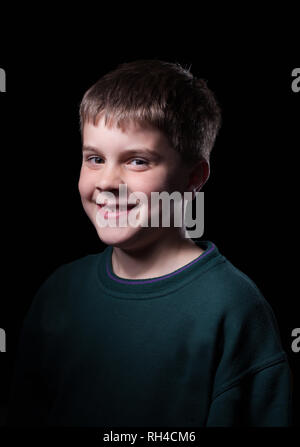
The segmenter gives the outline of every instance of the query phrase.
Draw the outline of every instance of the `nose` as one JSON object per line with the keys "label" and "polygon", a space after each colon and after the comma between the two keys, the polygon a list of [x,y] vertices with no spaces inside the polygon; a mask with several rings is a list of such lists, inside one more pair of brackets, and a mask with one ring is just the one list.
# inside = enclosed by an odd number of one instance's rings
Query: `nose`
{"label": "nose", "polygon": [[105,164],[99,173],[97,178],[96,187],[100,190],[105,191],[114,190],[118,190],[120,182],[121,183],[123,183],[121,174],[120,169],[113,164]]}

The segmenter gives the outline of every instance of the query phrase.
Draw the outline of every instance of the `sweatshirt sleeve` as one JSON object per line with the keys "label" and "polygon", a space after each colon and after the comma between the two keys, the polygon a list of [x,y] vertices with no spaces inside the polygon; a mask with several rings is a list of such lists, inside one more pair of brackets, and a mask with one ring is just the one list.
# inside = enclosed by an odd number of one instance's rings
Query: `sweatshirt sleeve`
{"label": "sweatshirt sleeve", "polygon": [[[6,426],[23,427],[39,427],[44,426],[51,407],[51,401],[52,395],[47,378],[47,366],[48,344],[53,338],[51,327],[51,315],[57,310],[54,305],[57,288],[57,270],[41,286],[37,292],[26,314],[21,327],[13,369],[13,374],[10,388],[6,422]],[[50,314],[49,309],[53,309]]]}
{"label": "sweatshirt sleeve", "polygon": [[13,371],[13,377],[11,383],[6,425],[8,426],[27,427],[37,427],[42,426],[47,412],[47,402],[46,387],[43,380],[42,369],[42,359],[41,355],[42,349],[42,340],[38,328],[38,323],[35,318],[35,309],[31,308],[24,321],[21,329]]}
{"label": "sweatshirt sleeve", "polygon": [[291,391],[290,386],[291,382],[289,366],[284,358],[278,358],[266,365],[254,371],[246,373],[238,380],[230,386],[215,396],[211,404],[207,421],[207,426],[218,426],[229,427],[236,426],[271,427],[290,426],[292,422],[291,417]]}
{"label": "sweatshirt sleeve", "polygon": [[278,325],[272,308],[252,280],[234,268],[234,276],[229,285],[225,284],[222,293],[223,310],[219,322],[219,337],[218,352],[209,408],[206,422],[206,426],[290,426],[292,422],[292,376],[287,356],[282,347]]}

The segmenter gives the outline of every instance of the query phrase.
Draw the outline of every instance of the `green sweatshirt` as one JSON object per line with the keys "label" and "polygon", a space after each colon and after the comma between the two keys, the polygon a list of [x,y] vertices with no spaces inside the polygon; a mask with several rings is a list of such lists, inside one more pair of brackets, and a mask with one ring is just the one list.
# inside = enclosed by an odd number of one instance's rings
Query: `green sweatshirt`
{"label": "green sweatshirt", "polygon": [[185,427],[226,426],[291,426],[291,385],[289,365],[281,344],[278,327],[271,307],[251,279],[231,264],[211,241],[196,241],[204,251],[198,258],[169,274],[149,279],[131,280],[119,278],[112,271],[112,247],[108,245],[102,253],[89,255],[59,267],[40,287],[25,317],[21,331],[10,394],[7,426],[80,426],[107,427],[178,426]]}

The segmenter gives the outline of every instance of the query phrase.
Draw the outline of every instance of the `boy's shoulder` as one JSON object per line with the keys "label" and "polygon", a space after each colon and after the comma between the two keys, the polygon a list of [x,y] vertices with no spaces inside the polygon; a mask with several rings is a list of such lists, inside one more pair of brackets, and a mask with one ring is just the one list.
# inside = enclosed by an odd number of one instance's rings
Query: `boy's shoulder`
{"label": "boy's shoulder", "polygon": [[[222,254],[223,262],[217,263],[204,274],[199,276],[198,289],[205,298],[205,302],[210,312],[214,312],[221,318],[239,321],[245,321],[251,319],[257,319],[258,315],[273,320],[274,316],[271,305],[261,290],[253,279],[233,264]],[[203,300],[199,300],[199,304],[202,308],[203,304]]]}
{"label": "boy's shoulder", "polygon": [[262,299],[262,294],[254,280],[236,266],[224,255],[217,251],[217,254],[210,261],[205,268],[199,269],[199,287],[205,286],[210,288],[210,292],[217,298],[220,294],[224,299],[224,295],[230,301],[234,302],[237,299],[242,295],[246,297],[250,295],[258,299]]}
{"label": "boy's shoulder", "polygon": [[206,279],[210,285],[210,292],[207,300],[211,300],[209,307],[216,316],[219,322],[222,321],[222,327],[227,334],[236,334],[243,333],[245,338],[250,337],[250,334],[259,341],[258,333],[266,339],[272,339],[277,346],[278,350],[281,350],[281,343],[279,337],[279,330],[276,317],[270,302],[268,301],[273,297],[266,297],[257,285],[255,281],[224,257],[225,262],[219,264],[216,269],[212,269],[208,274]]}
{"label": "boy's shoulder", "polygon": [[[102,258],[102,252],[86,255],[69,262],[60,265],[53,270],[38,288],[26,313],[25,318],[25,324],[41,327],[45,330],[56,332],[55,327],[60,327],[59,319],[63,320],[66,316],[71,314],[76,302],[76,294],[84,293],[86,285],[90,283],[90,275],[93,275],[100,259]],[[61,320],[61,326],[66,324]]]}
{"label": "boy's shoulder", "polygon": [[56,283],[62,281],[66,284],[69,279],[74,280],[78,279],[78,280],[87,274],[91,273],[96,266],[101,260],[103,256],[103,251],[98,253],[88,254],[68,262],[61,264],[53,270],[50,274],[46,279],[42,285],[48,285]]}
{"label": "boy's shoulder", "polygon": [[34,301],[38,301],[47,300],[47,297],[53,301],[60,295],[68,293],[71,289],[74,290],[78,289],[89,281],[89,276],[93,275],[98,264],[102,258],[104,252],[100,252],[95,254],[89,254],[68,262],[64,263],[53,269],[51,273],[46,278],[39,287],[36,293]]}

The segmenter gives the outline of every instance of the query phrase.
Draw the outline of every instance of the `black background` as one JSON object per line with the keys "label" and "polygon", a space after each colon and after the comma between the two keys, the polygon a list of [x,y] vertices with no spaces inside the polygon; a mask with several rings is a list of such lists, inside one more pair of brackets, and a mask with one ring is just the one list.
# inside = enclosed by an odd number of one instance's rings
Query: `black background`
{"label": "black background", "polygon": [[294,39],[274,40],[266,33],[264,38],[255,40],[251,33],[246,41],[236,34],[229,44],[224,44],[222,32],[214,44],[210,35],[183,40],[175,33],[176,41],[166,32],[161,41],[144,44],[140,33],[126,45],[122,39],[112,40],[109,34],[99,32],[98,41],[79,31],[76,42],[67,32],[57,40],[53,28],[53,36],[43,41],[38,33],[25,43],[21,34],[17,40],[8,40],[0,55],[0,67],[6,69],[7,93],[0,93],[1,132],[0,139],[1,150],[2,284],[0,315],[0,328],[6,329],[6,353],[0,354],[0,405],[5,411],[21,322],[38,288],[56,267],[85,255],[101,251],[105,248],[82,208],[77,187],[81,158],[78,107],[83,94],[102,75],[121,63],[141,59],[158,59],[181,63],[196,76],[206,79],[210,88],[215,92],[223,111],[223,124],[211,157],[211,175],[205,187],[205,231],[202,238],[212,240],[226,257],[256,283],[274,310],[278,323],[284,349],[288,356],[294,379],[294,426],[300,426],[300,353],[293,353],[291,331],[300,326],[298,307],[298,252],[299,248],[298,223],[298,188],[299,116],[300,94],[292,91],[292,70],[300,65],[293,47]]}

